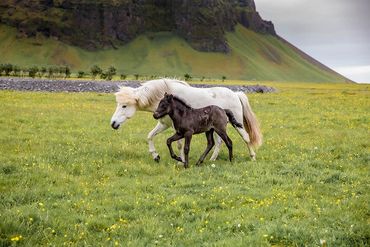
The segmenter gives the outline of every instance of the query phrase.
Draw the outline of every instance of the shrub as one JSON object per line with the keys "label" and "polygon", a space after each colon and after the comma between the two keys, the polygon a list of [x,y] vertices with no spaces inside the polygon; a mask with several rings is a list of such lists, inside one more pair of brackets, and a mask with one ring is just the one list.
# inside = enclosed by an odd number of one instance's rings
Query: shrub
{"label": "shrub", "polygon": [[13,70],[13,65],[8,63],[9,64],[4,64],[3,70],[4,70],[6,76],[9,76],[10,74]]}
{"label": "shrub", "polygon": [[107,75],[106,78],[108,80],[112,80],[113,76],[116,75],[116,68],[114,66],[110,66],[107,71],[106,74]]}
{"label": "shrub", "polygon": [[191,75],[187,73],[184,75],[185,81],[188,81],[192,79]]}
{"label": "shrub", "polygon": [[37,66],[32,66],[34,67],[29,68],[28,73],[29,77],[34,78],[35,78],[36,74],[38,73],[39,69]]}
{"label": "shrub", "polygon": [[69,67],[67,66],[65,66],[64,69],[65,78],[69,78],[71,74],[71,71]]}
{"label": "shrub", "polygon": [[121,74],[120,77],[121,80],[125,80],[127,77],[127,75],[123,74]]}
{"label": "shrub", "polygon": [[77,77],[79,78],[83,78],[85,74],[85,72],[83,71],[78,71],[78,73]]}
{"label": "shrub", "polygon": [[41,67],[40,71],[41,75],[41,78],[43,75],[44,77],[47,72],[47,68],[45,67]]}
{"label": "shrub", "polygon": [[20,75],[21,68],[20,67],[15,65],[14,67],[13,65],[13,75],[19,77]]}
{"label": "shrub", "polygon": [[139,74],[134,74],[135,80],[138,80],[139,78]]}
{"label": "shrub", "polygon": [[222,76],[222,81],[224,82],[226,80],[226,76]]}
{"label": "shrub", "polygon": [[103,71],[102,70],[99,66],[95,65],[92,67],[91,68],[91,72],[93,79],[95,79],[97,75],[101,75]]}
{"label": "shrub", "polygon": [[49,67],[47,73],[48,71],[48,76],[50,79],[53,75],[54,73],[54,71],[52,67]]}

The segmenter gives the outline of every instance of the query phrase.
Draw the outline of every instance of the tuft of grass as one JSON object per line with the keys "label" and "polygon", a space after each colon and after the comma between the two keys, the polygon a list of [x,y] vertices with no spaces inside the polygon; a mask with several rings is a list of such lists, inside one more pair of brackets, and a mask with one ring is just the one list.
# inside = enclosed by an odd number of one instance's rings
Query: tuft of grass
{"label": "tuft of grass", "polygon": [[227,162],[227,151],[223,149],[217,162],[206,162],[199,168],[193,166],[206,144],[204,135],[194,136],[190,153],[190,169],[186,170],[178,166],[169,156],[164,140],[172,134],[171,129],[156,138],[156,145],[162,159],[159,165],[153,161],[147,151],[146,135],[156,124],[149,113],[139,112],[118,131],[110,129],[109,120],[115,108],[114,95],[93,93],[52,93],[0,91],[2,109],[0,116],[0,246],[16,244],[27,246],[48,245],[115,245],[130,246],[165,245],[197,246],[201,245],[224,246],[318,246],[324,239],[328,246],[367,246],[369,242],[368,206],[369,194],[369,87],[364,85],[324,84],[277,84],[280,93],[262,95],[256,94],[248,95],[253,109],[260,120],[265,141],[257,154],[257,162],[251,162],[245,145],[234,129],[228,129],[234,144],[234,163]]}
{"label": "tuft of grass", "polygon": [[94,64],[106,69],[113,64],[117,69],[117,73],[132,75],[138,74],[146,77],[171,75],[180,78],[185,74],[190,74],[194,78],[222,78],[222,77],[255,81],[267,80],[276,81],[339,82],[344,82],[345,78],[325,70],[309,62],[296,52],[288,45],[274,36],[258,34],[245,28],[240,25],[236,26],[235,32],[226,33],[226,37],[231,50],[228,54],[219,53],[201,52],[192,49],[185,40],[169,32],[163,32],[141,35],[131,42],[116,49],[107,49],[94,52],[71,46],[56,40],[42,37],[32,38],[17,38],[16,29],[0,24],[0,50],[1,56],[0,63],[9,63],[16,64],[22,67],[54,65],[69,65],[73,71],[89,71]]}

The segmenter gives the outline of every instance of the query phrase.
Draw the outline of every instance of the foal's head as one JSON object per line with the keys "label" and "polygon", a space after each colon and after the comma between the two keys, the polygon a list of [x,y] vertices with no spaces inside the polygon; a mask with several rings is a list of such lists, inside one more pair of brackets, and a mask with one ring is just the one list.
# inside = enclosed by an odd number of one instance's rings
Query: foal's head
{"label": "foal's head", "polygon": [[172,109],[172,105],[174,98],[172,94],[169,94],[165,93],[164,97],[160,102],[156,110],[153,115],[154,118],[157,119],[161,118],[170,113],[171,109]]}

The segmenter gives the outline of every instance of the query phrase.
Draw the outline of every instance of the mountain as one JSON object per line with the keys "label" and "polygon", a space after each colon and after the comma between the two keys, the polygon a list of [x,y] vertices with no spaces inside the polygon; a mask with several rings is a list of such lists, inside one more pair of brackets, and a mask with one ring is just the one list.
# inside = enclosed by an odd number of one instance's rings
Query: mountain
{"label": "mountain", "polygon": [[183,76],[185,72],[198,77],[222,77],[251,80],[326,81],[347,81],[347,79],[336,73],[302,52],[277,35],[273,23],[263,20],[257,11],[253,0],[192,0],[49,0],[1,0],[0,7],[0,63],[9,62],[25,66],[56,64],[67,64],[78,70],[88,70],[94,63],[104,67],[115,65],[119,72],[127,74]]}

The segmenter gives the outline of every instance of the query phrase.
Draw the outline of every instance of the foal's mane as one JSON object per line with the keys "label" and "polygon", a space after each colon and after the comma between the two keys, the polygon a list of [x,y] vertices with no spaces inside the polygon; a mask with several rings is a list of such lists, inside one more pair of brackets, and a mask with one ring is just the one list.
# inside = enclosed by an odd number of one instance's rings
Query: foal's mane
{"label": "foal's mane", "polygon": [[193,108],[186,102],[186,101],[181,98],[180,98],[177,96],[173,95],[173,99],[177,101],[186,107],[186,108],[191,109]]}

